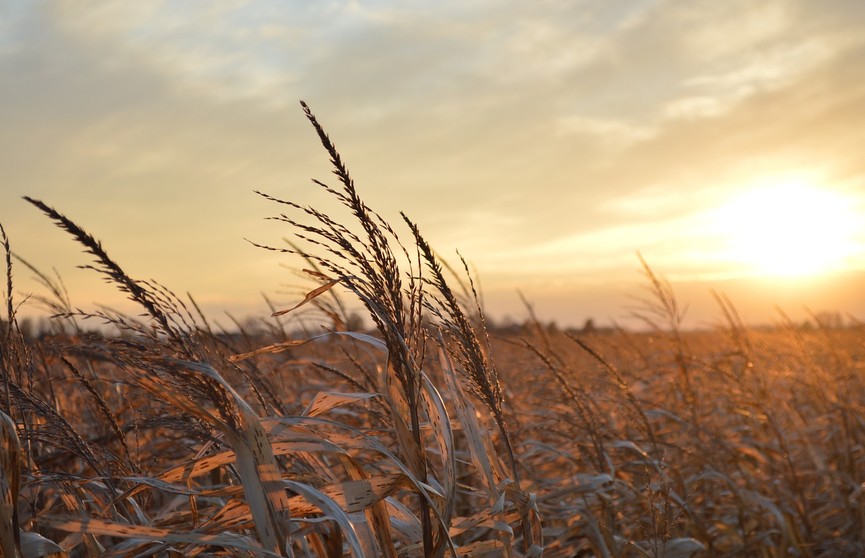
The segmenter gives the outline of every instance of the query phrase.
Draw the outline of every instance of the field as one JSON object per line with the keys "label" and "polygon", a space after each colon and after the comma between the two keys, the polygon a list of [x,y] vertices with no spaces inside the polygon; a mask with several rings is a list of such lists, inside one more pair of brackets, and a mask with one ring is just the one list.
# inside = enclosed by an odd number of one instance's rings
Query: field
{"label": "field", "polygon": [[[364,204],[343,162],[316,118],[304,107],[333,164],[338,186],[317,182],[348,209],[345,221],[262,193],[285,213],[275,216],[296,234],[296,244],[263,248],[301,256],[311,284],[298,308],[274,308],[273,316],[237,331],[219,331],[199,312],[194,299],[180,297],[154,281],[133,280],[84,229],[38,199],[29,201],[88,250],[94,271],[128,294],[144,315],[76,311],[59,281],[44,273],[42,302],[56,314],[52,332],[27,336],[18,319],[12,272],[29,266],[13,257],[5,232],[7,314],[1,332],[3,421],[0,548],[3,556],[544,556],[548,557],[857,556],[865,553],[863,332],[860,327],[794,326],[759,331],[745,327],[724,297],[718,296],[721,327],[711,332],[683,332],[679,305],[669,286],[646,265],[646,295],[639,309],[647,331],[557,331],[532,320],[506,331],[488,327],[467,265],[446,266],[407,216],[397,228]],[[362,303],[374,328],[361,332],[344,304],[347,295]],[[92,319],[112,325],[113,335],[87,332]],[[324,328],[307,327],[313,316]]]}

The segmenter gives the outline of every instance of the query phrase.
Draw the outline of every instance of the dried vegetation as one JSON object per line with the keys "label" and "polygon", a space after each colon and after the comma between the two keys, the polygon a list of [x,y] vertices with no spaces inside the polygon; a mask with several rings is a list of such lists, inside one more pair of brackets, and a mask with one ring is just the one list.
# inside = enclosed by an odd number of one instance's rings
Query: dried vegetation
{"label": "dried vegetation", "polygon": [[[857,328],[802,331],[792,326],[759,333],[742,326],[730,302],[718,297],[723,324],[713,333],[682,332],[680,310],[668,285],[644,265],[649,291],[638,312],[652,332],[561,333],[531,321],[517,331],[489,332],[468,267],[458,273],[441,261],[413,222],[403,215],[404,239],[362,200],[340,155],[307,106],[302,106],[334,165],[337,186],[315,182],[347,208],[345,220],[262,193],[285,212],[273,218],[287,224],[297,239],[283,247],[260,247],[301,256],[315,286],[292,311],[278,309],[255,331],[225,332],[206,320],[191,297],[181,298],[157,282],[130,278],[93,237],[45,202],[27,199],[86,248],[94,271],[129,295],[145,314],[131,317],[108,309],[88,313],[74,308],[60,281],[14,258],[1,227],[6,273],[6,317],[0,330],[0,556],[317,556],[546,556],[550,557],[853,556],[865,554],[863,333]],[[30,339],[20,326],[13,286],[13,264],[37,275],[47,294],[33,297],[53,310],[55,334]],[[348,291],[365,307],[375,332],[351,331],[339,291]],[[315,335],[301,334],[292,317],[311,308],[331,328]],[[80,327],[90,318],[112,325],[117,335],[90,334]]]}

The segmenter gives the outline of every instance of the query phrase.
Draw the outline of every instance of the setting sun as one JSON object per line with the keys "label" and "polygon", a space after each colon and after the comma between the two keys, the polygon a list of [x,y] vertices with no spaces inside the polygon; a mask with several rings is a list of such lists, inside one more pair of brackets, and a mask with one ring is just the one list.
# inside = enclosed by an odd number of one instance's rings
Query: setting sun
{"label": "setting sun", "polygon": [[853,202],[840,193],[814,185],[800,179],[789,179],[769,184],[759,185],[739,195],[723,207],[719,213],[719,223],[729,241],[730,258],[753,274],[760,275],[794,277],[818,275],[847,269],[850,258],[856,254],[855,233],[861,219],[855,211]]}

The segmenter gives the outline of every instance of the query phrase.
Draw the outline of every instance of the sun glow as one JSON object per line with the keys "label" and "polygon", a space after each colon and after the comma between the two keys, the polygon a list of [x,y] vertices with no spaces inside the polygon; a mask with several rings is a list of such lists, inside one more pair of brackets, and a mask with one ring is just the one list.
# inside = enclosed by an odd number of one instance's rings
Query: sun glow
{"label": "sun glow", "polygon": [[801,179],[790,179],[758,185],[735,198],[720,209],[718,223],[727,239],[731,259],[745,271],[754,275],[790,277],[821,275],[847,269],[858,250],[855,236],[864,217],[857,213],[853,199],[824,187],[819,187]]}

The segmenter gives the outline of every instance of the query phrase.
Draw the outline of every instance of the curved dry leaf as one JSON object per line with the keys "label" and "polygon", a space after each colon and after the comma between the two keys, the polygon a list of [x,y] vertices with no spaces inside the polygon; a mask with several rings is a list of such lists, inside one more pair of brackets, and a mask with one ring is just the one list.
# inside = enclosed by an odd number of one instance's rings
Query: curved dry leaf
{"label": "curved dry leaf", "polygon": [[277,354],[285,351],[291,348],[303,345],[313,340],[313,338],[309,339],[297,340],[290,340],[269,345],[249,352],[232,355],[228,357],[229,362],[238,362],[262,354]]}
{"label": "curved dry leaf", "polygon": [[238,526],[245,523],[251,523],[253,519],[247,503],[239,499],[232,499],[219,509],[215,515],[206,523],[202,527],[202,529],[206,528],[210,529],[215,527],[216,528],[224,529],[230,526]]}
{"label": "curved dry leaf", "polygon": [[290,510],[287,496],[273,451],[264,428],[259,418],[248,404],[218,372],[209,365],[202,363],[186,361],[178,361],[178,363],[219,383],[233,401],[240,419],[239,432],[229,427],[223,430],[224,437],[236,454],[236,468],[262,544],[270,551],[282,556],[292,556],[289,541],[289,532]]}
{"label": "curved dry leaf", "polygon": [[611,446],[616,448],[623,449],[627,449],[633,452],[648,461],[651,461],[651,458],[649,454],[634,442],[629,440],[616,440],[611,443]]}
{"label": "curved dry leaf", "polygon": [[304,416],[316,416],[340,406],[353,403],[359,401],[365,401],[380,395],[373,393],[351,393],[329,392],[318,392],[311,403],[305,409],[302,414]]}
{"label": "curved dry leaf", "polygon": [[484,488],[491,503],[498,499],[501,495],[497,487],[497,480],[505,477],[497,459],[491,459],[498,454],[491,446],[486,430],[481,428],[474,410],[470,405],[454,369],[451,358],[444,350],[439,348],[439,357],[448,389],[453,396],[452,402],[469,448],[472,461],[475,467],[482,473],[480,477],[484,484]]}
{"label": "curved dry leaf", "polygon": [[[274,432],[279,424],[287,428],[295,427],[303,423],[321,424],[346,430],[355,437],[351,440],[355,447],[377,452],[385,457],[403,473],[420,497],[424,498],[430,503],[435,519],[442,528],[446,529],[438,509],[434,504],[433,494],[441,498],[441,494],[425,483],[421,482],[409,467],[395,456],[382,442],[362,431],[345,424],[318,417],[267,417],[266,422]],[[331,440],[336,436],[330,435]]]}
{"label": "curved dry leaf", "polygon": [[236,454],[232,451],[224,451],[217,454],[189,460],[185,464],[173,467],[165,471],[156,478],[161,482],[171,483],[188,480],[203,475],[224,465],[232,463],[236,460]]}
{"label": "curved dry leaf", "polygon": [[352,521],[338,503],[322,492],[306,484],[288,480],[284,483],[292,490],[303,496],[306,500],[312,503],[338,524],[353,555],[358,558],[363,558],[364,554],[361,543]]}
{"label": "curved dry leaf", "polygon": [[0,411],[0,552],[3,556],[14,557],[18,556],[19,536],[19,529],[17,513],[17,503],[20,484],[20,445],[17,434],[16,424],[8,415]]}
{"label": "curved dry leaf", "polygon": [[21,550],[21,554],[23,558],[62,558],[67,556],[66,552],[56,543],[35,532],[20,532]]}
{"label": "curved dry leaf", "polygon": [[326,292],[338,283],[340,282],[340,279],[334,279],[326,283],[307,293],[304,299],[293,307],[288,309],[272,312],[271,317],[277,317],[290,312],[306,304],[315,298]]}
{"label": "curved dry leaf", "polygon": [[43,517],[36,520],[39,524],[63,531],[84,533],[122,538],[135,538],[161,542],[194,544],[208,546],[219,546],[227,548],[236,548],[257,553],[264,556],[270,556],[280,558],[281,555],[264,549],[250,538],[230,533],[213,534],[193,532],[176,532],[168,529],[112,522],[98,519],[89,519],[54,517]]}
{"label": "curved dry leaf", "polygon": [[610,490],[613,486],[614,480],[608,473],[595,474],[597,475],[587,474],[576,474],[575,477],[579,484],[568,489],[564,489],[563,492],[571,492],[579,494],[587,492],[597,492]]}
{"label": "curved dry leaf", "polygon": [[367,334],[350,331],[339,331],[337,332],[330,332],[329,335],[338,335],[351,337],[359,341],[361,341],[374,347],[377,349],[386,353],[388,350],[386,345],[382,340]]}
{"label": "curved dry leaf", "polygon": [[365,510],[386,497],[395,493],[398,489],[409,485],[406,477],[400,473],[390,475],[373,477],[368,479],[346,481],[323,488],[322,492],[341,505],[347,513],[353,513]]}
{"label": "curved dry leaf", "polygon": [[[374,503],[364,510],[366,517],[366,529],[374,540],[378,542],[378,555],[384,558],[399,558],[385,501],[386,497]],[[368,480],[366,472],[351,456],[343,456],[340,460],[350,480]]]}
{"label": "curved dry leaf", "polygon": [[151,487],[167,493],[185,495],[190,496],[199,494],[199,490],[194,490],[178,485],[167,482],[158,478],[139,476],[129,476],[125,477],[120,477],[125,481],[139,485],[142,485]]}
{"label": "curved dry leaf", "polygon": [[[211,456],[205,456],[195,459],[191,459],[185,464],[173,467],[163,472],[157,477],[158,481],[169,483],[184,481],[201,476],[222,466],[234,463],[237,458],[236,453],[230,449]],[[298,435],[296,439],[284,440],[284,434],[270,442],[274,456],[285,455],[295,452],[316,452],[345,453],[345,449],[325,439],[309,435]],[[356,441],[345,436],[344,441],[348,443]],[[363,447],[365,446],[350,443],[348,447]]]}
{"label": "curved dry leaf", "polygon": [[519,520],[519,514],[513,512],[506,514],[498,510],[490,509],[484,509],[469,517],[454,518],[454,524],[450,529],[449,536],[456,537],[470,530],[479,528],[494,529],[512,536],[514,530],[510,526],[510,522]]}
{"label": "curved dry leaf", "polygon": [[396,536],[404,545],[408,545],[422,539],[422,527],[418,518],[403,504],[397,500],[389,497],[384,500],[386,504],[390,520],[392,531]]}
{"label": "curved dry leaf", "polygon": [[441,483],[443,495],[439,510],[443,522],[449,529],[451,522],[456,491],[456,462],[454,450],[454,440],[452,426],[442,397],[426,373],[422,371],[421,399],[430,422],[443,467]]}

